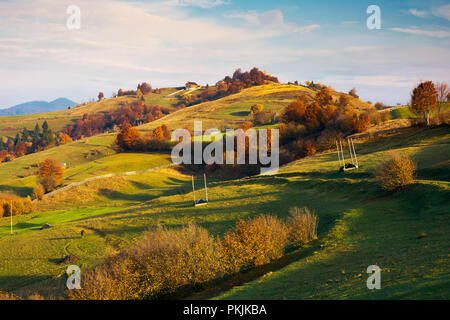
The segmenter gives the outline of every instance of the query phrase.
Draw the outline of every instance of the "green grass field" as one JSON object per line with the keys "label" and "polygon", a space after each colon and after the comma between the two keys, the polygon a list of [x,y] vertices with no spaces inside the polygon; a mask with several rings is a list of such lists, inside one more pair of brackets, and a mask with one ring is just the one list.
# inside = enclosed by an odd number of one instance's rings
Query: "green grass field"
{"label": "green grass field", "polygon": [[[450,181],[450,132],[446,127],[430,130],[412,129],[402,134],[355,145],[362,165],[358,171],[339,173],[336,153],[326,153],[303,159],[283,167],[276,176],[259,176],[231,181],[209,180],[210,205],[193,209],[190,177],[169,169],[133,176],[123,176],[94,181],[61,193],[55,199],[42,201],[39,212],[26,216],[14,217],[15,235],[9,236],[9,218],[0,219],[0,289],[26,294],[36,291],[47,297],[59,297],[62,292],[65,267],[58,264],[58,260],[71,253],[81,258],[77,264],[85,268],[99,263],[105,251],[124,249],[140,238],[145,231],[161,224],[170,227],[179,227],[189,222],[199,223],[215,235],[222,235],[239,219],[268,213],[284,218],[292,206],[307,206],[319,215],[319,240],[293,254],[301,257],[284,266],[276,263],[265,267],[266,274],[250,282],[223,292],[219,290],[199,294],[193,297],[229,299],[344,299],[449,298],[449,265],[448,204]],[[384,192],[374,183],[373,170],[391,149],[408,152],[418,164],[417,183],[394,195]],[[367,290],[365,268],[375,263],[382,268],[382,290],[374,292]],[[38,230],[45,223],[51,223],[55,228]],[[87,236],[82,240],[79,235],[81,230],[87,230]],[[146,159],[135,155],[136,163]],[[426,237],[419,239],[420,233],[426,233]]]}

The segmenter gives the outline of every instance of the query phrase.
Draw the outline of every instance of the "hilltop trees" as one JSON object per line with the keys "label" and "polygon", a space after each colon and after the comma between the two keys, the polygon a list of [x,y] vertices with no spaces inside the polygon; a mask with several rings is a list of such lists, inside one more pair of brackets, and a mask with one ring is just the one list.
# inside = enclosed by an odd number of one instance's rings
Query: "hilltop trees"
{"label": "hilltop trees", "polygon": [[103,92],[99,92],[98,97],[98,101],[101,101],[104,97],[104,96]]}
{"label": "hilltop trees", "polygon": [[359,97],[356,93],[356,88],[352,88],[349,92],[348,94],[353,97],[358,99]]}
{"label": "hilltop trees", "polygon": [[138,85],[137,89],[140,90],[143,95],[145,95],[151,92],[152,90],[152,89],[151,85],[145,82],[142,82],[144,83]]}
{"label": "hilltop trees", "polygon": [[422,117],[422,119],[429,127],[430,121],[430,114],[434,109],[435,111],[438,100],[438,93],[432,81],[428,81],[422,82],[413,90],[411,97],[411,104],[410,108],[412,112]]}
{"label": "hilltop trees", "polygon": [[45,192],[49,192],[53,190],[61,184],[63,178],[64,168],[60,165],[53,159],[49,158],[38,164],[38,171],[37,173],[41,184],[45,191]]}

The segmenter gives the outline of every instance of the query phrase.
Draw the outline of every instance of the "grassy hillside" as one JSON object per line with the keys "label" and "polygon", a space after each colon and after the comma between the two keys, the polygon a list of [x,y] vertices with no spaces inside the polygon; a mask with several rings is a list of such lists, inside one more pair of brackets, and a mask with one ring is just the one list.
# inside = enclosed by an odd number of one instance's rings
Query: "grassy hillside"
{"label": "grassy hillside", "polygon": [[162,154],[145,154],[133,153],[117,154],[112,147],[113,142],[115,138],[115,134],[106,134],[88,138],[86,144],[85,140],[81,140],[33,154],[18,158],[11,162],[0,164],[0,191],[13,191],[19,195],[24,196],[31,195],[33,189],[37,183],[35,174],[36,168],[34,165],[48,158],[54,159],[59,163],[66,163],[67,167],[64,173],[64,184],[80,181],[100,175],[122,173],[133,171],[142,171],[168,164],[170,163],[170,155]]}
{"label": "grassy hillside", "polygon": [[[199,104],[188,108],[182,109],[156,121],[140,126],[139,130],[144,131],[152,129],[165,123],[170,129],[176,129],[186,127],[192,128],[194,120],[202,120],[204,128],[216,128],[220,129],[236,127],[246,121],[251,121],[250,107],[255,104],[263,104],[266,111],[280,112],[303,92],[312,97],[314,97],[317,92],[302,86],[294,85],[270,83],[270,84],[248,88],[236,94],[231,95],[215,101],[211,101]],[[360,100],[349,96],[351,105],[360,110],[367,109],[370,105]],[[338,100],[339,93],[332,90],[333,100]]]}
{"label": "grassy hillside", "polygon": [[[336,298],[449,298],[448,256],[449,246],[447,206],[450,188],[450,133],[446,127],[430,130],[412,129],[400,135],[356,145],[361,165],[361,170],[339,174],[337,155],[331,152],[300,160],[281,169],[275,177],[255,177],[226,182],[209,180],[210,205],[193,209],[189,177],[167,169],[138,176],[118,177],[96,181],[62,193],[53,201],[41,202],[41,212],[26,216],[16,217],[15,235],[9,236],[9,218],[0,219],[0,259],[5,262],[0,266],[0,290],[13,290],[20,293],[38,291],[49,297],[61,294],[65,267],[56,262],[70,252],[81,258],[79,263],[83,268],[96,264],[105,251],[125,248],[141,237],[144,231],[159,224],[176,228],[191,221],[200,224],[216,235],[224,234],[238,219],[266,213],[284,217],[291,206],[308,206],[320,216],[319,232],[320,240],[294,254],[306,256],[281,269],[279,263],[265,268],[272,272],[259,279],[222,294],[217,298],[258,298],[267,299]],[[419,171],[416,183],[400,193],[392,194],[385,193],[374,183],[373,170],[391,149],[409,152],[418,163]],[[384,270],[382,274],[383,290],[375,292],[368,291],[365,285],[365,267],[376,263]],[[56,227],[46,230],[38,230],[43,223],[51,223]],[[203,298],[210,298],[220,293],[215,291],[198,295]],[[82,229],[87,231],[87,237],[81,240],[79,233]],[[426,233],[426,237],[420,238],[421,233]]]}

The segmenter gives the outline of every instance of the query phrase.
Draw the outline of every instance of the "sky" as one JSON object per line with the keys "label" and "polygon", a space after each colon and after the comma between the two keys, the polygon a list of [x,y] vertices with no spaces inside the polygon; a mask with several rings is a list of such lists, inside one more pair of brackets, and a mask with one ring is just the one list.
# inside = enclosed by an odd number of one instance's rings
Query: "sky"
{"label": "sky", "polygon": [[[238,68],[248,70],[255,66],[279,78],[281,82],[311,80],[329,85],[340,91],[347,91],[355,87],[362,100],[392,104],[409,102],[411,89],[421,81],[428,80],[450,82],[450,1],[436,0],[372,1],[324,0],[320,1],[286,0],[269,1],[257,0],[172,0],[146,1],[103,0],[0,0],[0,109],[31,100],[50,101],[59,97],[66,97],[77,102],[84,102],[96,97],[101,90],[108,97],[119,89],[135,89],[138,83],[146,81],[157,87],[181,86],[188,81],[213,84]],[[368,29],[366,21],[371,15],[366,12],[370,4],[380,7],[381,21],[380,29]],[[67,21],[73,18],[72,12],[67,12],[69,5],[76,5],[80,10],[80,29],[68,28]]]}

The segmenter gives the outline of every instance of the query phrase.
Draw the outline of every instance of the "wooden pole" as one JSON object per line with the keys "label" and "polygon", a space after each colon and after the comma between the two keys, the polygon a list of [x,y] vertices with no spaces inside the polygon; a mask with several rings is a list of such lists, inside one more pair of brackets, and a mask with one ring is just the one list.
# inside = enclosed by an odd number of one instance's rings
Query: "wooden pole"
{"label": "wooden pole", "polygon": [[356,162],[356,167],[359,167],[356,153],[354,145],[352,138],[351,141],[354,155]]}
{"label": "wooden pole", "polygon": [[350,138],[348,138],[348,144],[351,157],[352,164],[355,165],[354,161],[353,154],[350,141]]}
{"label": "wooden pole", "polygon": [[341,166],[341,161],[340,152],[337,140],[336,141],[337,152],[338,156],[339,166]]}
{"label": "wooden pole", "polygon": [[339,141],[341,152],[341,157],[342,155],[344,170],[345,168],[345,160],[342,144],[342,140]]}
{"label": "wooden pole", "polygon": [[206,202],[208,202],[208,194],[207,185],[206,178],[206,174],[204,174],[204,180],[205,190],[206,198]]}
{"label": "wooden pole", "polygon": [[192,176],[192,182],[193,192],[194,204],[194,206],[196,202],[195,193],[194,178],[194,176]]}

